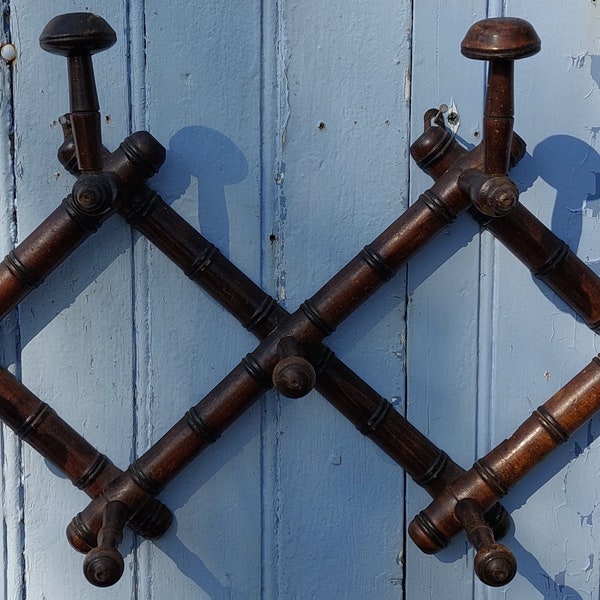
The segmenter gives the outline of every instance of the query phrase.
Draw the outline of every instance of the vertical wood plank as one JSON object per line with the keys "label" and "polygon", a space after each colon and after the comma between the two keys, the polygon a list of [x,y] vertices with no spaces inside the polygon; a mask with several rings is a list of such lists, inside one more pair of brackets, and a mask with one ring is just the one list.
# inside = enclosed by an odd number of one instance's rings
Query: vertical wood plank
{"label": "vertical wood plank", "polygon": [[[408,340],[407,344],[408,416],[411,422],[460,464],[470,466],[474,459],[477,441],[479,380],[478,373],[480,286],[489,285],[485,280],[480,281],[480,263],[481,249],[477,226],[464,215],[423,250],[408,266]],[[460,53],[460,42],[473,22],[486,16],[487,2],[472,0],[459,5],[440,2],[414,4],[411,115],[413,141],[423,130],[423,114],[427,109],[454,102],[460,116],[459,136],[472,145],[479,141],[483,104],[483,64],[465,59]],[[438,555],[424,556],[409,539],[407,543],[407,597],[412,599],[469,598],[473,596],[472,554],[468,552],[464,539],[458,539]],[[421,489],[409,483],[406,498],[408,521],[431,500]],[[411,168],[411,200],[431,186],[431,180],[412,163]]]}
{"label": "vertical wood plank", "polygon": [[[130,236],[128,228],[114,219],[104,226],[20,305],[19,314],[23,382],[52,406],[93,444],[123,466],[129,462],[132,424],[132,345],[130,260]],[[79,3],[61,1],[45,4],[17,1],[12,3],[12,34],[19,53],[15,74],[15,166],[17,177],[17,241],[21,240],[54,209],[72,186],[73,179],[63,171],[56,159],[56,149],[62,140],[56,119],[68,109],[66,59],[42,52],[37,40],[45,24],[55,15],[85,8]],[[91,587],[84,579],[81,569],[82,557],[69,548],[64,533],[67,523],[89,500],[35,453],[25,447],[23,470],[24,485],[25,585],[27,597],[66,598],[106,598],[105,592]],[[94,61],[102,114],[104,141],[109,148],[125,133],[128,123],[127,63],[124,39],[125,25],[121,1],[103,2],[102,12],[117,32],[119,42],[112,49],[95,56]],[[129,555],[125,574],[112,593],[124,597],[135,587]]]}
{"label": "vertical wood plank", "polygon": [[[234,4],[210,3],[179,3],[178,8],[152,0],[144,3],[145,30],[138,26],[138,35],[145,34],[145,105],[136,107],[147,127],[167,147],[167,161],[152,183],[166,201],[255,281],[259,281],[261,270],[260,128],[261,124],[261,2]],[[144,597],[160,599],[175,594],[182,598],[259,598],[261,582],[261,512],[260,411],[257,407],[244,416],[174,482],[162,496],[175,511],[176,524],[161,541],[148,547],[146,562],[140,569]],[[136,240],[136,300],[138,412],[138,451],[143,451],[205,394],[257,344],[253,337],[164,257],[142,239]]]}
{"label": "vertical wood plank", "polygon": [[[527,2],[509,0],[505,14],[525,18],[534,25],[543,43],[540,54],[516,63],[516,129],[528,143],[528,155],[513,175],[523,189],[521,201],[561,238],[568,242],[582,260],[600,274],[596,261],[599,254],[596,173],[600,171],[600,157],[593,129],[598,123],[600,91],[594,78],[593,57],[597,52],[599,13],[592,1],[567,8],[562,2],[545,2],[543,11]],[[598,544],[593,525],[597,517],[598,491],[590,482],[598,470],[597,417],[543,463],[507,497],[506,504],[513,514],[515,527],[507,543],[515,549],[520,573],[505,591],[490,594],[490,598],[598,598]],[[493,444],[497,443],[512,432],[525,417],[577,373],[599,351],[596,337],[558,298],[533,279],[500,245],[496,255],[495,334],[492,341],[495,353],[491,411]]]}
{"label": "vertical wood plank", "polygon": [[[409,55],[410,9],[408,3],[388,2],[376,4],[337,2],[323,3],[278,2],[278,66],[279,118],[276,144],[274,210],[272,248],[278,297],[292,312],[405,209],[407,192],[406,166],[408,110],[405,94]],[[274,536],[270,560],[275,567],[276,598],[398,598],[403,596],[402,566],[403,473],[394,463],[315,393],[301,399],[272,398],[278,405],[268,426],[266,444],[273,446],[273,523],[267,535]],[[387,397],[397,396],[401,405],[404,394],[404,278],[401,274],[338,329],[329,342],[338,355]]]}
{"label": "vertical wood plank", "polygon": [[[0,574],[2,598],[22,598],[24,591],[23,581],[24,575],[23,546],[24,541],[22,521],[23,507],[21,470],[22,460],[21,443],[7,427],[2,426],[1,439],[2,464],[0,469],[1,485],[0,483],[2,529],[0,549],[0,563],[3,567]],[[2,61],[0,65],[0,228],[0,252],[4,256],[13,248],[16,225],[14,212],[15,204],[15,176],[12,150],[13,128],[13,71],[15,64]],[[2,344],[0,350],[0,360],[12,373],[18,376],[20,368],[18,318],[15,310],[0,323],[0,337]],[[9,2],[5,0],[2,4],[1,29],[1,45],[11,42]]]}

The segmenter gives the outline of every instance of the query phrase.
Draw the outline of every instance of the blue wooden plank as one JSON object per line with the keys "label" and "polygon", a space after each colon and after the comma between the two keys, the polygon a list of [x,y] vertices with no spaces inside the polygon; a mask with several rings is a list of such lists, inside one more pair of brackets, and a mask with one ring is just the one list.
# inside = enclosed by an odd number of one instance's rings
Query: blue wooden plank
{"label": "blue wooden plank", "polygon": [[[130,237],[128,228],[115,221],[107,224],[21,304],[19,315],[21,372],[24,383],[50,404],[94,445],[122,465],[129,461],[132,412]],[[68,108],[66,60],[40,50],[38,38],[44,26],[54,15],[74,10],[73,2],[59,1],[51,3],[11,2],[11,30],[18,53],[15,78],[15,150],[17,241],[21,240],[59,204],[74,181],[57,163],[56,150],[62,140],[57,118]],[[88,499],[34,452],[26,447],[23,464],[25,592],[28,597],[62,598],[67,597],[105,598],[105,593],[98,589],[91,589],[81,574],[82,557],[70,550],[64,534],[65,527],[74,515],[84,507]],[[104,141],[111,148],[126,132],[128,118],[127,65],[124,41],[125,25],[120,1],[104,3],[104,13],[118,33],[119,41],[114,48],[95,57],[95,64],[102,114]],[[124,577],[112,593],[125,596],[135,585],[130,554]]]}
{"label": "blue wooden plank", "polygon": [[[23,555],[24,531],[22,520],[23,508],[22,498],[21,465],[22,460],[21,445],[12,432],[2,426],[1,439],[1,450],[3,458],[0,474],[1,519],[3,523],[0,553],[0,563],[3,567],[0,575],[2,594],[7,597],[22,597],[24,591],[23,587],[24,567]],[[0,138],[1,142],[0,161],[0,252],[4,255],[13,248],[16,223],[14,215],[15,191],[15,179],[13,158],[11,154],[9,144],[13,131],[13,107],[12,87],[15,62],[0,61]],[[0,353],[2,363],[14,374],[19,374],[20,366],[18,347],[19,332],[17,315],[13,312],[3,320],[0,326],[0,335],[2,342]],[[9,26],[8,1],[3,1],[2,6],[2,30],[0,34],[1,44],[10,43],[11,39]]]}
{"label": "blue wooden plank", "polygon": [[[410,6],[406,3],[350,3],[337,1],[322,4],[286,2],[278,3],[278,124],[273,177],[276,187],[270,190],[273,206],[273,259],[278,297],[292,312],[405,209],[407,193],[406,155],[408,115],[405,88],[409,57]],[[269,556],[275,570],[275,589],[268,598],[401,598],[404,575],[398,557],[403,547],[403,473],[394,463],[315,393],[299,401],[272,397],[275,407],[267,423],[265,443],[274,447],[269,456],[273,470],[271,524],[272,545]],[[355,314],[330,339],[333,350],[386,397],[404,396],[404,278],[401,274]]]}
{"label": "blue wooden plank", "polygon": [[[485,280],[481,281],[479,269],[482,252],[477,226],[466,217],[462,217],[424,249],[408,266],[408,287],[407,406],[409,419],[460,464],[470,466],[476,454],[479,422],[480,385],[479,372],[480,286],[489,285]],[[437,2],[416,4],[414,10],[411,112],[413,141],[423,130],[423,113],[429,108],[454,103],[460,118],[459,137],[471,145],[478,143],[481,129],[484,69],[480,63],[466,60],[460,53],[460,43],[471,23],[486,16],[487,2],[471,1],[460,5]],[[407,598],[474,598],[472,558],[463,539],[458,539],[439,555],[424,556],[409,539],[407,543]],[[407,485],[407,522],[431,500],[415,485]],[[411,169],[411,200],[431,186],[431,180],[412,164]]]}
{"label": "blue wooden plank", "polygon": [[[516,128],[528,143],[528,155],[514,175],[523,189],[522,202],[549,227],[572,246],[579,256],[597,272],[593,258],[598,255],[597,220],[594,214],[596,183],[594,173],[600,170],[598,147],[592,132],[597,121],[599,90],[593,79],[591,57],[597,45],[598,13],[593,3],[583,3],[574,10],[565,10],[564,4],[552,1],[544,4],[544,11],[525,2],[508,1],[507,14],[528,19],[535,27],[543,42],[540,54],[516,64]],[[520,570],[516,580],[497,598],[598,598],[597,543],[593,530],[598,491],[588,483],[598,470],[597,417],[551,456],[510,494],[505,503],[513,512],[515,528],[507,543],[515,547]],[[536,282],[500,247],[495,261],[497,281],[494,350],[496,356],[491,409],[493,426],[491,438],[494,444],[510,434],[520,421],[578,372],[598,350],[595,337],[555,295]]]}
{"label": "blue wooden plank", "polygon": [[[162,2],[148,1],[137,12],[137,45],[141,54],[134,77],[143,93],[138,93],[133,122],[143,123],[167,148],[167,161],[152,183],[169,204],[254,280],[259,281],[261,270],[260,128],[261,124],[261,4],[179,3],[177,10]],[[140,592],[146,597],[159,599],[175,593],[180,597],[233,598],[260,597],[261,582],[261,494],[260,411],[258,406],[238,421],[167,489],[162,497],[175,511],[176,525],[158,543],[146,547],[140,573]],[[138,424],[137,452],[142,452],[155,441],[254,347],[256,340],[153,247],[140,238],[135,243],[135,261]]]}

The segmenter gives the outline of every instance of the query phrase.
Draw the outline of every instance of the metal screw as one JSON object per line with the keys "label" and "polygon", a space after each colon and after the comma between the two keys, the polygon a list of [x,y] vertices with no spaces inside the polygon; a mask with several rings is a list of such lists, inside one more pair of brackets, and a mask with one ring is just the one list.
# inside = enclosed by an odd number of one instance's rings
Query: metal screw
{"label": "metal screw", "polygon": [[0,49],[0,55],[2,59],[9,63],[15,60],[17,56],[16,47],[12,44],[8,43],[3,45]]}

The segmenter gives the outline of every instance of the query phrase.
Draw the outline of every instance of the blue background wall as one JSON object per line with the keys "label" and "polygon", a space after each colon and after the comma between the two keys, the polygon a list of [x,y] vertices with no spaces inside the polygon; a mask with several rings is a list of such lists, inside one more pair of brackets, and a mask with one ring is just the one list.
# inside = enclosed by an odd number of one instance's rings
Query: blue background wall
{"label": "blue background wall", "polygon": [[[528,144],[528,154],[513,174],[525,205],[575,249],[581,258],[600,274],[600,142],[600,9],[593,0],[558,1],[472,0],[456,2],[380,0],[203,2],[124,0],[6,0],[4,39],[14,42],[18,55],[13,65],[0,64],[0,242],[4,253],[33,229],[71,189],[72,179],[54,159],[61,137],[57,119],[67,108],[65,60],[42,52],[36,41],[45,24],[57,13],[89,10],[104,16],[117,31],[118,44],[95,58],[105,144],[112,149],[132,130],[149,129],[167,148],[167,162],[151,183],[166,200],[258,283],[292,311],[406,208],[431,181],[409,162],[408,144],[420,134],[425,109],[454,101],[462,122],[458,134],[468,144],[479,143],[486,66],[461,56],[460,41],[474,20],[504,14],[531,20],[542,39],[542,53],[516,64],[516,129]],[[438,556],[423,556],[404,535],[404,524],[430,500],[393,462],[315,393],[294,402],[270,392],[160,495],[177,517],[173,528],[156,544],[125,536],[125,577],[108,591],[89,587],[81,573],[81,558],[67,546],[63,528],[88,500],[8,430],[2,437],[0,597],[8,599],[105,598],[247,600],[506,598],[599,598],[598,422],[596,418],[504,499],[516,522],[506,541],[518,556],[519,574],[508,587],[490,591],[473,578],[471,551],[462,536]],[[510,434],[526,416],[580,370],[598,350],[595,337],[552,293],[538,285],[515,259],[465,215],[331,336],[330,344],[339,356],[464,467]],[[253,337],[117,217],[108,223],[2,323],[2,359],[27,385],[122,468],[157,439],[256,345]]]}

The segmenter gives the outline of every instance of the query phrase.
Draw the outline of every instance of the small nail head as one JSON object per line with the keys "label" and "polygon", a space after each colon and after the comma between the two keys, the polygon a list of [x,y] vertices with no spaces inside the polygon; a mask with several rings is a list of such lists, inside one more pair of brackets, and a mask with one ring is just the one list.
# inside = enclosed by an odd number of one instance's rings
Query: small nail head
{"label": "small nail head", "polygon": [[0,55],[3,60],[7,62],[11,62],[15,60],[17,56],[16,47],[12,44],[8,43],[3,45],[0,49]]}

